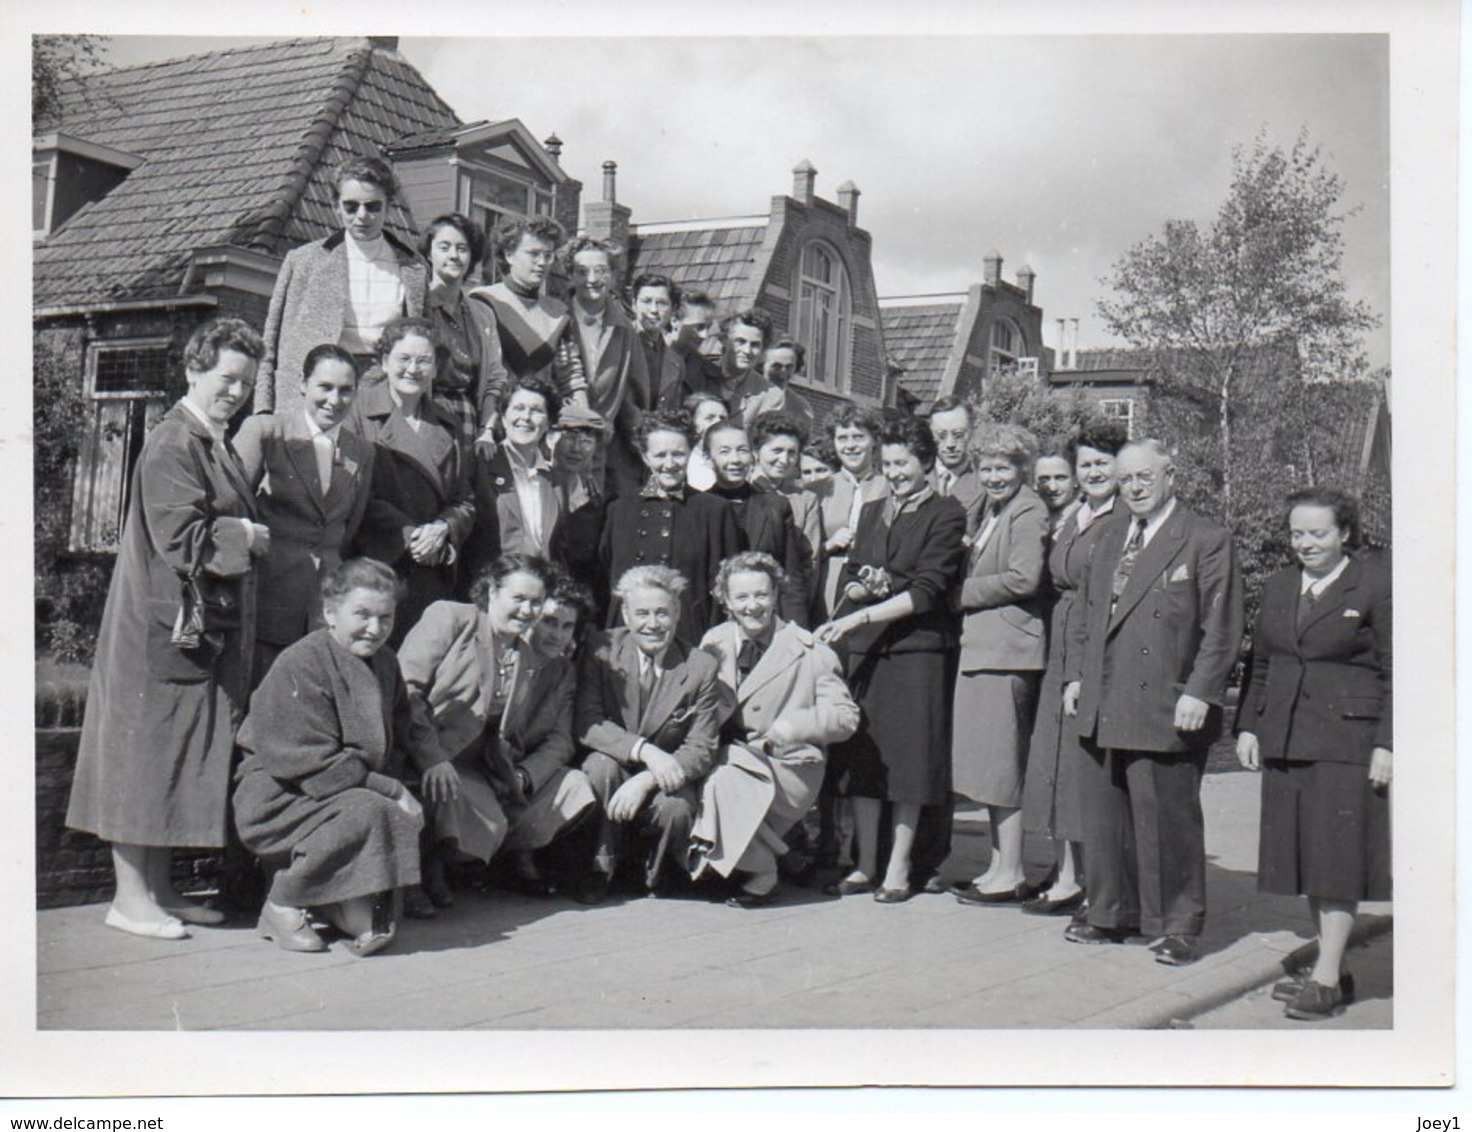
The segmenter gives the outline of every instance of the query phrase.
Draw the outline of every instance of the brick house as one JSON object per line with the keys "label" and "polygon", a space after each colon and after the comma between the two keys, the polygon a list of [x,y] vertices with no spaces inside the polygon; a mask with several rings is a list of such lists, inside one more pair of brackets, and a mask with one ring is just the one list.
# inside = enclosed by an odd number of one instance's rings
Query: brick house
{"label": "brick house", "polygon": [[68,86],[59,120],[43,124],[33,142],[33,324],[38,346],[57,351],[75,371],[90,417],[74,476],[69,547],[77,552],[113,550],[126,506],[128,475],[148,429],[183,390],[177,352],[193,328],[208,317],[233,313],[261,327],[283,254],[338,229],[330,176],[338,162],[353,154],[380,154],[392,160],[406,190],[387,220],[391,231],[413,243],[421,222],[456,207],[492,227],[512,216],[540,213],[576,218],[581,185],[560,170],[555,137],[543,147],[518,120],[466,125],[397,51],[395,38],[295,39],[98,73]]}
{"label": "brick house", "polygon": [[959,293],[886,297],[880,301],[883,330],[893,364],[900,369],[898,402],[910,411],[923,412],[944,395],[968,399],[978,395],[991,375],[1015,371],[1044,381],[1049,373],[1051,353],[1042,342],[1042,311],[1033,302],[1036,273],[1026,264],[1017,270],[1015,283],[1003,280],[1001,254],[993,250],[983,260],[983,281]]}
{"label": "brick house", "polygon": [[895,383],[889,362],[872,269],[872,237],[858,225],[858,188],[848,181],[837,189],[837,203],[816,196],[816,169],[806,160],[795,166],[792,194],[772,196],[766,212],[743,216],[633,224],[631,208],[616,201],[616,163],[605,161],[602,199],[586,204],[584,230],[592,236],[616,240],[629,248],[629,279],[643,273],[666,274],[684,289],[708,292],[724,313],[754,307],[770,315],[778,334],[791,336],[807,347],[807,374],[794,382],[821,418],[845,400],[877,407],[894,404]]}

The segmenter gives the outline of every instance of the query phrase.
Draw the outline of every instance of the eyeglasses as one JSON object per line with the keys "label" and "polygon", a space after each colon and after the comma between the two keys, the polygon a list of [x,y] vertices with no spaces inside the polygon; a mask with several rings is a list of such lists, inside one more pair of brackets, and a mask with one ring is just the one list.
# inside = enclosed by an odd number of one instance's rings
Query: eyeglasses
{"label": "eyeglasses", "polygon": [[579,277],[597,279],[605,279],[611,277],[611,272],[609,268],[605,267],[587,267],[579,266],[574,269],[574,274]]}
{"label": "eyeglasses", "polygon": [[424,356],[423,355],[407,356],[391,354],[389,359],[405,370],[422,370],[434,368],[436,358],[432,355]]}
{"label": "eyeglasses", "polygon": [[356,215],[360,209],[371,216],[382,212],[386,203],[382,201],[370,201],[342,200],[338,203],[344,211],[351,215]]}
{"label": "eyeglasses", "polygon": [[1136,485],[1148,489],[1156,483],[1157,477],[1155,473],[1149,472],[1143,472],[1136,474],[1118,476],[1117,481],[1120,487],[1128,487]]}
{"label": "eyeglasses", "polygon": [[938,443],[952,441],[965,441],[968,437],[970,433],[970,429],[947,430],[942,429],[938,430],[932,430],[933,439]]}

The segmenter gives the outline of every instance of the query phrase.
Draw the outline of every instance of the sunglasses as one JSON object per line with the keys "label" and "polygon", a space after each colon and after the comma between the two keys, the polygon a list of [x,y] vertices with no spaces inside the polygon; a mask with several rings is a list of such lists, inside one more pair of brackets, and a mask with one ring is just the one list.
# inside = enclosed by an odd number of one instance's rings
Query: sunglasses
{"label": "sunglasses", "polygon": [[355,214],[361,209],[370,215],[382,212],[384,208],[384,201],[366,201],[344,200],[339,202],[344,211],[351,215]]}

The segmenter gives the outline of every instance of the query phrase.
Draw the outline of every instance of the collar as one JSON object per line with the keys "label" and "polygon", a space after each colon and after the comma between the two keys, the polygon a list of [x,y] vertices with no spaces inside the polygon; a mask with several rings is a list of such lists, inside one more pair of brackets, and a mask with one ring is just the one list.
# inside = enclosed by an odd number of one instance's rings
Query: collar
{"label": "collar", "polygon": [[451,287],[447,286],[439,289],[429,288],[426,295],[426,309],[437,309],[452,318],[458,313],[460,302],[465,293],[462,287]]}
{"label": "collar", "polygon": [[708,490],[711,493],[727,499],[747,499],[755,494],[755,490],[749,480],[740,484],[725,486],[718,479],[716,484]]}
{"label": "collar", "polygon": [[1313,578],[1306,571],[1300,570],[1300,595],[1311,593],[1315,597],[1319,596],[1343,574],[1350,562],[1350,556],[1346,554],[1341,559],[1339,563],[1327,574],[1320,578]]}
{"label": "collar", "polygon": [[506,291],[515,296],[524,300],[535,301],[541,298],[540,287],[525,289],[515,284],[508,274],[499,281]]}
{"label": "collar", "polygon": [[342,426],[341,421],[330,429],[324,430],[317,426],[310,413],[304,410],[303,415],[307,428],[309,436],[314,439],[319,436],[325,436],[335,444]]}
{"label": "collar", "polygon": [[652,474],[639,494],[642,498],[658,500],[677,500],[683,502],[686,497],[688,485],[683,484],[673,492],[666,492],[659,488]]}
{"label": "collar", "polygon": [[529,477],[547,473],[550,469],[550,463],[541,449],[537,449],[533,460],[529,462],[514,445],[508,443],[504,445],[508,460],[512,466],[513,474],[519,473],[524,476]]}
{"label": "collar", "polygon": [[383,234],[371,241],[360,241],[348,236],[344,241],[349,256],[365,260],[378,261],[391,257],[396,258]]}
{"label": "collar", "polygon": [[226,428],[218,424],[212,420],[186,397],[182,397],[178,403],[185,409],[200,423],[207,429],[216,443],[223,443],[226,437]]}
{"label": "collar", "polygon": [[611,321],[609,317],[610,309],[609,300],[605,299],[604,305],[595,312],[588,312],[575,297],[570,305],[579,324],[590,327],[601,327],[606,323]]}
{"label": "collar", "polygon": [[634,649],[637,656],[641,675],[649,671],[651,664],[656,675],[664,670],[666,658],[670,648],[668,643],[652,657],[639,648],[637,644],[633,644]]}
{"label": "collar", "polygon": [[[1165,524],[1176,508],[1177,500],[1174,496],[1154,514],[1145,520],[1142,536],[1142,546],[1149,544],[1156,534]],[[1139,517],[1130,514],[1131,524],[1139,522]]]}
{"label": "collar", "polygon": [[892,515],[906,514],[915,511],[935,494],[935,488],[927,483],[917,491],[902,500],[896,500],[891,496]]}
{"label": "collar", "polygon": [[969,453],[963,460],[959,467],[955,469],[947,468],[937,458],[935,472],[935,476],[937,480],[943,475],[949,478],[951,482],[957,481],[973,470],[971,457]]}

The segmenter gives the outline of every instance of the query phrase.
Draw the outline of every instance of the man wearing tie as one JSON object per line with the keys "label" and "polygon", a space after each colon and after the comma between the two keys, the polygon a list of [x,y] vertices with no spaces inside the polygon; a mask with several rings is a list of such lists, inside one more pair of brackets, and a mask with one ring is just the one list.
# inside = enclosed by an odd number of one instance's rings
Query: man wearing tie
{"label": "man wearing tie", "polygon": [[929,414],[930,429],[936,443],[937,457],[932,480],[938,495],[956,498],[966,512],[968,546],[977,533],[986,496],[975,472],[971,450],[975,425],[972,407],[968,402],[948,396],[936,401]]}
{"label": "man wearing tie", "polygon": [[685,872],[700,784],[712,767],[722,719],[716,659],[681,642],[675,635],[686,578],[668,566],[640,565],[624,572],[614,589],[625,627],[593,637],[586,650],[576,695],[575,734],[591,751],[582,768],[599,803],[592,868],[573,894],[583,903],[596,904],[606,897],[628,838],[635,835],[649,845],[641,876],[647,891],[658,892],[666,863],[679,876]]}
{"label": "man wearing tie", "polygon": [[1158,962],[1177,966],[1195,961],[1205,914],[1205,857],[1200,788],[1209,746],[1220,733],[1223,698],[1240,648],[1244,625],[1242,584],[1229,531],[1190,512],[1175,500],[1173,460],[1159,440],[1140,440],[1124,446],[1118,457],[1118,482],[1127,513],[1109,521],[1088,567],[1081,593],[1084,611],[1072,629],[1063,710],[1077,716],[1085,753],[1079,772],[1085,853],[1089,879],[1088,920],[1071,925],[1065,937],[1077,943],[1125,942],[1144,933]]}

